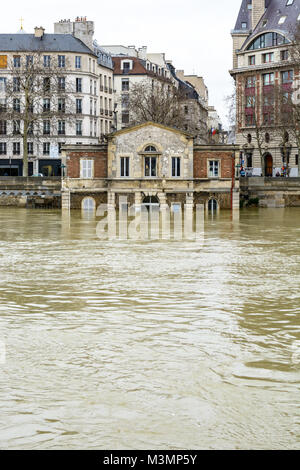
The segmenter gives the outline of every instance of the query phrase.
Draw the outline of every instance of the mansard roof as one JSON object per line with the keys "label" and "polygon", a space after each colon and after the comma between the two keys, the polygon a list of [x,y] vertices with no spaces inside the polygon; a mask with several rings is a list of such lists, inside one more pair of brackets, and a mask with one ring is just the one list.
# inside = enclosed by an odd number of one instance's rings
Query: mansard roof
{"label": "mansard roof", "polygon": [[[292,5],[287,5],[287,0],[266,0],[266,9],[264,14],[254,29],[252,31],[252,10],[248,8],[249,0],[242,0],[242,2],[238,17],[234,30],[234,32],[240,31],[251,32],[247,39],[247,42],[259,33],[264,33],[267,28],[268,31],[272,30],[281,33],[289,39],[292,39],[293,33],[297,26],[298,21],[297,19],[300,13],[300,0],[294,0]],[[286,20],[281,24],[278,23],[280,18],[286,15]],[[247,28],[242,28],[242,23],[247,23]]]}
{"label": "mansard roof", "polygon": [[44,34],[42,38],[38,38],[33,34],[22,34],[0,34],[0,51],[7,52],[65,52],[86,53],[94,55],[94,52],[85,45],[82,41],[70,34]]}

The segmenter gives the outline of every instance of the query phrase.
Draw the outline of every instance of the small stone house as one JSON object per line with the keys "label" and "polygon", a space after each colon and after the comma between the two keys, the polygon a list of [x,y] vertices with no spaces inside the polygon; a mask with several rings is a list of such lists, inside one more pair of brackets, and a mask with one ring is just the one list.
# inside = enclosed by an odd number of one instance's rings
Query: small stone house
{"label": "small stone house", "polygon": [[232,200],[237,198],[239,193],[235,179],[235,166],[240,155],[236,146],[222,145],[205,146],[194,144],[193,136],[183,131],[152,122],[148,122],[117,131],[109,135],[107,144],[92,146],[64,146],[63,157],[65,164],[65,176],[63,180],[63,190],[67,195],[66,200],[73,209],[107,202],[118,206],[120,196],[126,196],[130,204],[152,203],[159,204],[204,204],[207,208],[228,209],[232,208]]}

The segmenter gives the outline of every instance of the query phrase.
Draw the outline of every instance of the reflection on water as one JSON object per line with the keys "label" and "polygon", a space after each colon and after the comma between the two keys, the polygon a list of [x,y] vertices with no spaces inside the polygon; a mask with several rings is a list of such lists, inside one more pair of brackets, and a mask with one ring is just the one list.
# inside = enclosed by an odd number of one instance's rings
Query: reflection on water
{"label": "reflection on water", "polygon": [[299,295],[300,273],[299,258],[300,209],[243,210],[239,219],[232,219],[229,211],[205,220],[204,245],[191,241],[167,241],[99,240],[96,235],[97,219],[74,212],[69,219],[59,212],[2,208],[0,212],[0,339],[6,343],[6,362],[0,365],[0,448],[45,449],[65,448],[108,449],[298,448],[300,440],[299,386],[300,380],[300,360]]}

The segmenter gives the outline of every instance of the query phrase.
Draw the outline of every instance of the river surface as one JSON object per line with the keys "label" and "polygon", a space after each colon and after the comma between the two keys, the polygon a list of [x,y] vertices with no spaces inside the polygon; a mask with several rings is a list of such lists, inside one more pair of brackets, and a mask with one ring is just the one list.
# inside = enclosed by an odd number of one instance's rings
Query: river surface
{"label": "river surface", "polygon": [[232,220],[228,211],[206,219],[203,247],[198,241],[162,241],[100,240],[96,235],[96,221],[75,211],[69,220],[58,211],[0,208],[0,337],[2,348],[0,368],[0,449],[295,449],[300,447],[300,209],[250,209],[241,211],[240,220]]}

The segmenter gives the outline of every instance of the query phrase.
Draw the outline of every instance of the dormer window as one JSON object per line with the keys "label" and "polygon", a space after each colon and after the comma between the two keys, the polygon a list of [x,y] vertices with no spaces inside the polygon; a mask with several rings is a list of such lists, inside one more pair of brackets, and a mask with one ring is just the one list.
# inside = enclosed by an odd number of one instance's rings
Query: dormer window
{"label": "dormer window", "polygon": [[243,29],[247,29],[247,23],[246,22],[242,22],[242,26],[241,24],[242,28]]}
{"label": "dormer window", "polygon": [[285,21],[287,17],[288,16],[281,16],[281,17],[278,22],[278,24],[283,24]]}
{"label": "dormer window", "polygon": [[287,0],[286,5],[287,6],[293,5],[294,1],[295,0]]}

